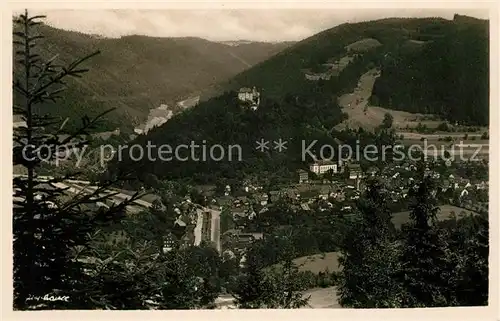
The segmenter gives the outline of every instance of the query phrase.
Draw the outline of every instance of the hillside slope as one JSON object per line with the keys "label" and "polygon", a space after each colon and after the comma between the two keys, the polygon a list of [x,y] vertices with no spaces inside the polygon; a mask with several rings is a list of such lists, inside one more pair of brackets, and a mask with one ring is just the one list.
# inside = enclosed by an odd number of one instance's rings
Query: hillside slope
{"label": "hillside slope", "polygon": [[385,19],[352,24],[346,23],[324,31],[297,43],[276,55],[252,68],[237,75],[220,87],[224,90],[253,85],[260,87],[269,96],[279,97],[299,89],[307,82],[304,77],[303,69],[315,68],[320,65],[326,63],[331,59],[347,55],[347,46],[367,38],[373,39],[383,44],[385,48],[380,50],[381,52],[390,50],[406,40],[416,36],[421,28],[432,23],[450,24],[450,21],[440,18],[409,19]]}
{"label": "hillside slope", "polygon": [[[183,144],[189,145],[193,141],[198,144],[205,140],[207,145],[218,144],[223,146],[240,145],[243,151],[243,161],[204,161],[152,161],[144,159],[136,162],[125,158],[112,169],[128,169],[136,165],[138,174],[152,173],[161,178],[189,178],[202,181],[213,181],[223,177],[241,178],[251,174],[269,178],[274,175],[294,177],[294,170],[305,167],[311,158],[302,158],[302,141],[307,147],[313,140],[318,140],[315,151],[324,144],[336,146],[336,137],[348,143],[357,141],[354,132],[339,133],[333,128],[346,119],[338,103],[338,97],[355,90],[361,76],[371,69],[384,65],[389,53],[418,52],[424,49],[420,41],[437,41],[443,34],[454,29],[457,22],[435,18],[423,19],[386,19],[338,26],[297,43],[269,59],[237,75],[228,82],[222,84],[219,89],[223,94],[171,119],[165,124],[138,138],[136,142],[144,145],[148,142],[157,145],[167,143],[174,147]],[[327,80],[308,80],[305,76],[304,69],[320,69],[331,62],[340,61],[346,57],[352,58],[345,68]],[[261,92],[261,105],[255,113],[239,105],[235,90],[243,86],[256,86]],[[348,52],[349,45],[368,38],[377,40],[380,44],[362,53]],[[270,149],[261,153],[255,149],[257,141],[263,139],[270,141]],[[287,151],[279,153],[275,150],[273,140],[287,140]],[[368,135],[360,144],[374,144],[373,137]],[[436,55],[446,55],[446,52],[432,51]]]}
{"label": "hillside slope", "polygon": [[[297,43],[276,55],[237,75],[218,87],[220,91],[255,85],[265,91],[267,96],[278,97],[299,90],[308,82],[304,77],[304,69],[314,69],[330,60],[348,55],[348,47],[367,39],[381,43],[382,47],[376,49],[377,53],[369,59],[382,68],[382,76],[378,81],[377,88],[389,78],[391,57],[399,61],[395,72],[388,83],[387,88],[398,88],[398,94],[407,98],[396,107],[405,111],[425,112],[425,107],[410,109],[402,106],[410,99],[415,105],[422,101],[429,104],[428,113],[436,113],[437,105],[443,105],[449,110],[455,107],[457,101],[463,101],[465,96],[470,103],[475,91],[482,97],[482,101],[474,103],[484,109],[484,100],[487,96],[488,80],[488,21],[474,18],[456,15],[452,21],[441,18],[393,18],[350,24],[344,24],[324,31]],[[418,83],[424,82],[430,87],[437,79],[441,86],[424,99],[414,91],[418,89]],[[468,90],[448,92],[459,83]],[[453,95],[453,99],[441,99],[440,93]],[[438,103],[430,104],[429,99],[437,98]],[[470,109],[470,113],[474,119],[474,111]],[[444,116],[451,117],[452,113],[448,113]],[[405,83],[409,88],[402,88]],[[387,102],[381,107],[388,107]],[[393,87],[399,82],[399,86]]]}
{"label": "hillside slope", "polygon": [[449,25],[431,25],[426,28],[426,34],[434,34],[436,39],[426,42],[421,50],[406,50],[402,48],[397,52],[391,52],[383,62],[381,76],[375,81],[371,103],[383,107],[412,112],[437,114],[448,120],[474,125],[488,125],[489,113],[489,52],[488,21],[479,20],[466,17],[457,16]]}
{"label": "hillside slope", "polygon": [[42,57],[50,58],[57,54],[57,61],[66,63],[98,50],[102,52],[84,65],[91,69],[83,78],[71,81],[65,100],[53,105],[45,105],[42,110],[59,116],[76,118],[85,113],[93,114],[114,107],[118,109],[113,117],[108,117],[107,124],[108,129],[120,125],[136,125],[146,118],[149,110],[165,103],[170,105],[189,96],[201,94],[212,86],[231,77],[280,51],[290,44],[250,43],[238,46],[231,46],[198,38],[158,38],[143,36],[127,36],[117,39],[97,37],[80,33],[56,29],[46,25],[41,25],[39,31],[45,38],[40,43],[39,49]]}

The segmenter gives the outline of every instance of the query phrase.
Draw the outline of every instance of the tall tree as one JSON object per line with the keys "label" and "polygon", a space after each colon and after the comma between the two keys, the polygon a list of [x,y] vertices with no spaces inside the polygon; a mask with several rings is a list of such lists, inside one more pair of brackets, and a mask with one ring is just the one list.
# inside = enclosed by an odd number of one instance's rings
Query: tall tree
{"label": "tall tree", "polygon": [[[96,210],[95,204],[100,201],[105,202],[113,194],[106,191],[112,182],[108,179],[92,193],[81,193],[74,196],[67,195],[67,188],[61,182],[73,176],[69,174],[62,177],[40,179],[36,171],[43,161],[55,162],[61,155],[57,153],[63,151],[69,153],[76,148],[84,149],[88,142],[85,138],[103,114],[91,119],[84,116],[82,128],[62,139],[60,134],[68,134],[64,130],[64,124],[54,117],[38,114],[37,109],[38,105],[49,102],[56,103],[66,88],[67,77],[79,77],[88,70],[81,67],[82,63],[99,53],[97,52],[64,66],[57,65],[54,58],[44,62],[37,49],[42,37],[37,32],[40,16],[29,17],[27,10],[15,19],[14,33],[15,63],[20,65],[22,72],[13,82],[13,90],[23,98],[13,108],[14,114],[22,116],[27,125],[16,129],[14,133],[13,164],[25,167],[28,175],[14,177],[13,231],[14,269],[14,305],[15,309],[42,308],[82,308],[94,305],[86,295],[85,285],[89,275],[84,272],[84,263],[74,258],[74,248],[87,246],[92,230],[112,219],[122,217],[128,201],[107,210]],[[28,300],[31,296],[42,297],[46,295],[68,296],[67,300],[37,302]],[[139,195],[134,195],[130,201],[135,200]]]}
{"label": "tall tree", "polygon": [[307,305],[310,297],[304,297],[304,292],[307,288],[307,278],[304,272],[300,272],[293,259],[297,255],[291,240],[292,235],[288,235],[283,240],[285,243],[281,249],[280,262],[271,266],[267,266],[261,258],[262,254],[262,247],[271,243],[262,243],[254,244],[246,254],[246,258],[244,272],[240,278],[234,294],[236,305],[240,308],[249,308],[253,309],[260,308],[281,308],[286,309],[299,308]]}
{"label": "tall tree", "polygon": [[449,286],[448,291],[452,293],[453,300],[450,304],[461,306],[479,306],[488,304],[488,262],[489,258],[488,219],[487,213],[483,214],[471,215],[458,219],[451,219],[440,224],[440,228],[447,232],[448,240],[447,258],[449,266],[448,282]]}
{"label": "tall tree", "polygon": [[410,190],[410,195],[413,199],[410,209],[410,223],[402,228],[404,239],[402,257],[403,267],[401,275],[403,285],[407,292],[403,302],[404,307],[423,307],[452,305],[454,299],[448,283],[448,276],[451,267],[447,259],[447,239],[443,230],[438,228],[436,224],[436,216],[439,209],[434,194],[436,183],[428,176],[424,176],[416,189]]}
{"label": "tall tree", "polygon": [[239,308],[248,309],[256,309],[264,307],[265,304],[264,297],[268,287],[266,282],[262,263],[258,256],[254,254],[255,248],[251,246],[250,250],[245,253],[244,258],[244,267],[242,273],[237,280],[235,290],[232,294],[235,298],[235,303]]}
{"label": "tall tree", "polygon": [[164,278],[161,285],[162,291],[162,296],[160,308],[165,309],[183,309],[206,308],[214,307],[214,302],[220,292],[220,286],[218,280],[218,273],[220,265],[220,258],[215,249],[202,246],[200,247],[190,247],[176,251],[169,252],[165,258],[164,265]]}
{"label": "tall tree", "polygon": [[337,275],[339,297],[341,305],[349,307],[380,308],[392,308],[399,307],[401,303],[402,289],[395,278],[400,268],[398,260],[399,249],[395,240],[394,227],[391,221],[391,212],[388,207],[387,195],[383,190],[383,186],[375,180],[369,183],[365,195],[358,204],[356,217],[347,232],[341,248],[341,255],[339,262],[342,269]]}
{"label": "tall tree", "polygon": [[307,305],[310,298],[310,296],[304,296],[304,292],[308,287],[308,282],[304,273],[299,271],[299,267],[293,262],[291,255],[286,255],[285,259],[277,265],[273,266],[266,271],[266,293],[264,297],[265,307],[268,308],[294,309],[303,307]]}
{"label": "tall tree", "polygon": [[469,237],[465,244],[466,254],[466,261],[464,269],[464,277],[462,281],[458,283],[461,291],[458,297],[458,301],[460,305],[475,306],[484,305],[488,305],[489,273],[489,229],[488,212],[475,217],[471,217],[470,222]]}

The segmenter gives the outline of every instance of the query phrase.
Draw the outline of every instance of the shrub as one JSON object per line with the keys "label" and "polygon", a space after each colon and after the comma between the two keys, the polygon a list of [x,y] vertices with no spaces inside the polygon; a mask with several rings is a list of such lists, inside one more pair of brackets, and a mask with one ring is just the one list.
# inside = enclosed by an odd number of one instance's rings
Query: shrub
{"label": "shrub", "polygon": [[440,131],[444,131],[446,132],[450,131],[450,129],[447,123],[443,122],[444,123],[439,124],[436,129]]}

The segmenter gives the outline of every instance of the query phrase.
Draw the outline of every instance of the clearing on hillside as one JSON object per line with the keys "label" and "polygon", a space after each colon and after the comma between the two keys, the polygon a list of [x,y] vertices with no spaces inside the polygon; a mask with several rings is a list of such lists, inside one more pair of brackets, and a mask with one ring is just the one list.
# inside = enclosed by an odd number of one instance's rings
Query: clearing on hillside
{"label": "clearing on hillside", "polygon": [[393,123],[395,128],[402,129],[408,127],[415,127],[420,123],[429,127],[437,127],[442,121],[435,121],[425,120],[429,115],[411,113],[403,111],[398,111],[369,105],[368,100],[371,96],[374,83],[376,78],[380,76],[380,72],[376,69],[372,69],[361,76],[359,80],[358,85],[354,92],[342,95],[338,98],[338,102],[344,112],[348,113],[348,119],[336,126],[336,129],[341,130],[347,127],[353,128],[357,128],[361,127],[368,130],[372,130],[378,126],[382,121],[386,113],[390,113],[394,118]]}
{"label": "clearing on hillside", "polygon": [[315,274],[317,274],[326,270],[330,272],[338,272],[339,270],[338,260],[339,254],[338,252],[330,252],[326,253],[318,254],[296,258],[293,262],[298,265],[300,271],[310,271]]}
{"label": "clearing on hillside", "polygon": [[[442,221],[450,218],[453,213],[455,214],[457,219],[462,218],[468,215],[477,215],[477,213],[466,209],[451,205],[443,205],[439,206],[440,210],[437,215],[437,220]],[[405,212],[393,213],[393,222],[396,227],[399,228],[404,224],[409,222],[410,218],[410,211],[403,211]]]}
{"label": "clearing on hillside", "polygon": [[345,47],[348,51],[360,52],[364,52],[376,47],[383,45],[377,40],[372,38],[365,38],[350,44]]}
{"label": "clearing on hillside", "polygon": [[319,288],[311,289],[305,292],[303,296],[310,296],[307,306],[303,307],[303,309],[311,308],[315,309],[328,308],[343,308],[338,302],[337,294],[336,291],[336,287],[327,287],[325,288]]}

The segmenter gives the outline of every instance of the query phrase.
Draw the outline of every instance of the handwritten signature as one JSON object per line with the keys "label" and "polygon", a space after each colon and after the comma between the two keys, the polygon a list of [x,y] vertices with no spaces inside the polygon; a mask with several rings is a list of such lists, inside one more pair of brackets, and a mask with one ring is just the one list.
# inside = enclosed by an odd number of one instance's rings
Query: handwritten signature
{"label": "handwritten signature", "polygon": [[63,301],[68,302],[69,300],[69,296],[58,296],[46,294],[43,296],[30,296],[25,300],[28,301],[53,301],[51,302],[58,301]]}

